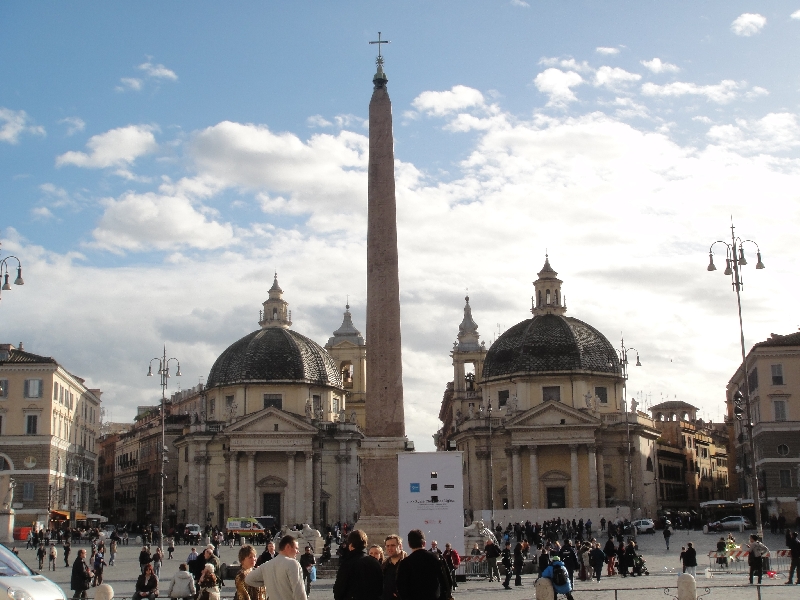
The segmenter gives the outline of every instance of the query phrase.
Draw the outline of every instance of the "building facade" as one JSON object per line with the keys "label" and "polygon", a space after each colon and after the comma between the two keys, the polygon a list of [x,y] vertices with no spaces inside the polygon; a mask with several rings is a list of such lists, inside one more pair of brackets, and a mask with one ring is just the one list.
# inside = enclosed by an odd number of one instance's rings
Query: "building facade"
{"label": "building facade", "polygon": [[741,499],[754,499],[750,475],[754,466],[758,470],[759,490],[763,512],[770,516],[784,516],[792,523],[798,514],[800,497],[800,331],[786,335],[773,334],[770,338],[754,345],[746,359],[755,452],[755,461],[750,455],[747,429],[734,416],[733,396],[739,390],[745,393],[745,369],[741,364],[729,381],[726,397],[732,454],[735,458],[736,475],[734,488]]}
{"label": "building facade", "polygon": [[461,450],[464,454],[464,502],[469,516],[476,518],[479,511],[535,509],[537,519],[546,518],[545,509],[564,516],[564,509],[602,509],[618,506],[629,506],[631,516],[655,516],[655,442],[659,435],[650,417],[624,402],[625,375],[615,349],[600,332],[580,320],[566,316],[561,283],[547,259],[534,284],[533,317],[509,328],[487,349],[480,341],[468,297],[457,340],[451,353],[455,379],[447,385],[440,412],[443,426],[434,438],[439,450]]}
{"label": "building facade", "polygon": [[364,380],[366,371],[366,344],[352,323],[348,305],[342,325],[323,347],[291,329],[291,315],[276,276],[262,311],[258,329],[228,347],[211,368],[205,388],[196,397],[186,398],[181,405],[200,407],[175,443],[178,471],[177,513],[179,521],[223,527],[228,516],[272,516],[281,524],[306,523],[318,527],[337,521],[353,522],[359,514],[359,444],[362,438]]}
{"label": "building facade", "polygon": [[656,465],[657,474],[658,514],[678,513],[699,514],[700,503],[715,500],[731,500],[729,481],[727,448],[728,444],[727,427],[723,424],[706,423],[701,419],[697,419],[697,407],[681,401],[666,401],[651,407],[650,412],[661,437],[657,440]]}
{"label": "building facade", "polygon": [[14,479],[16,485],[13,500],[17,524],[24,526],[36,522],[48,525],[51,520],[80,519],[97,510],[97,474],[98,458],[96,442],[100,426],[101,391],[84,386],[85,381],[69,372],[53,358],[34,354],[7,343],[0,346],[0,470]]}

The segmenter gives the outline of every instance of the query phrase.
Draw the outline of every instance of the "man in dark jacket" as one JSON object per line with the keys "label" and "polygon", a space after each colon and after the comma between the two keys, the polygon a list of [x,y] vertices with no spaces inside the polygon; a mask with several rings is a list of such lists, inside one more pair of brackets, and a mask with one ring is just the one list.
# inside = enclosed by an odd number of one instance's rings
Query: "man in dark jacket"
{"label": "man in dark jacket", "polygon": [[797,584],[800,584],[800,540],[798,540],[798,532],[791,532],[787,530],[786,541],[787,546],[790,550],[791,562],[788,578],[786,584],[792,584],[793,575],[797,569]]}
{"label": "man in dark jacket", "polygon": [[311,584],[311,569],[316,563],[316,561],[313,553],[313,549],[310,545],[305,548],[304,554],[300,556],[299,562],[302,569],[303,578],[305,583],[307,596],[310,596]]}
{"label": "man in dark jacket", "polygon": [[385,540],[385,559],[382,565],[383,575],[383,591],[382,600],[397,600],[397,590],[396,577],[399,564],[407,555],[402,548],[402,540],[397,534],[391,534]]}
{"label": "man in dark jacket", "polygon": [[561,559],[568,573],[571,584],[574,585],[574,573],[579,567],[578,558],[576,554],[571,540],[567,540],[560,553]]}
{"label": "man in dark jacket", "polygon": [[374,600],[381,597],[383,592],[383,574],[380,564],[377,559],[367,554],[366,549],[368,541],[367,535],[362,531],[357,529],[350,532],[347,537],[348,550],[338,570],[333,590],[335,600]]}
{"label": "man in dark jacket", "polygon": [[438,556],[425,550],[425,540],[424,533],[420,530],[416,529],[409,532],[408,537],[409,546],[413,551],[399,563],[397,573],[397,587],[400,600],[433,600],[446,599],[450,597],[450,589],[445,580]]}
{"label": "man in dark jacket", "polygon": [[501,552],[499,548],[491,539],[487,539],[484,550],[488,566],[489,582],[492,582],[495,578],[499,583],[500,579],[500,575],[497,565],[497,559],[501,556]]}
{"label": "man in dark jacket", "polygon": [[515,586],[522,586],[521,576],[524,563],[523,552],[527,552],[528,546],[527,541],[523,541],[516,544],[513,554],[514,556],[513,568],[515,577]]}
{"label": "man in dark jacket", "polygon": [[256,562],[256,566],[260,566],[262,564],[270,560],[276,556],[275,545],[273,542],[269,542],[266,547],[263,553],[259,557]]}
{"label": "man in dark jacket", "polygon": [[505,547],[502,552],[502,556],[501,563],[506,569],[506,574],[505,579],[502,586],[506,589],[510,589],[511,586],[509,584],[513,573],[512,564],[512,552],[510,542],[506,542]]}
{"label": "man in dark jacket", "polygon": [[71,588],[74,592],[73,599],[81,598],[85,600],[87,597],[87,591],[89,588],[92,574],[86,562],[86,549],[80,549],[73,563],[71,578]]}

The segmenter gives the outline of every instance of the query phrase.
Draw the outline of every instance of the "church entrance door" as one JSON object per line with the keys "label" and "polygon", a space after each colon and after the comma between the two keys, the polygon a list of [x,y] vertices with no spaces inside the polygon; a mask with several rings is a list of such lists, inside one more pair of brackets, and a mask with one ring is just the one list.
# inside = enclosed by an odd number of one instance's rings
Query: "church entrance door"
{"label": "church entrance door", "polygon": [[263,516],[270,516],[274,517],[276,526],[280,528],[281,526],[281,495],[278,493],[265,493],[263,496]]}
{"label": "church entrance door", "polygon": [[566,489],[563,487],[547,487],[547,508],[566,508]]}

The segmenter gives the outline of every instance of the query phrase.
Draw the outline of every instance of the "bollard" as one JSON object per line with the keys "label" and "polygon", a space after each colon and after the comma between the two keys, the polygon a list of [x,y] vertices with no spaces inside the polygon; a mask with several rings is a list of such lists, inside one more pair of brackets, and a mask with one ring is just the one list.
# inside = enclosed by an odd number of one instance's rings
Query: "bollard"
{"label": "bollard", "polygon": [[535,584],[535,596],[536,600],[555,600],[556,595],[551,580],[546,578],[539,578]]}
{"label": "bollard", "polygon": [[694,577],[687,573],[683,573],[678,578],[678,583],[677,587],[678,591],[678,600],[696,600],[696,582]]}

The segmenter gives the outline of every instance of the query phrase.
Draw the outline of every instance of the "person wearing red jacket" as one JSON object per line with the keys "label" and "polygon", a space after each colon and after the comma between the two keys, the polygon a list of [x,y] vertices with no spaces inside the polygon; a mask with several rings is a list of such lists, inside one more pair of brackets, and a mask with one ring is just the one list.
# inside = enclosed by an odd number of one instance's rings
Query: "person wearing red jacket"
{"label": "person wearing red jacket", "polygon": [[446,543],[443,556],[450,571],[453,588],[457,588],[456,576],[455,572],[460,565],[461,560],[459,555],[456,550],[452,547],[450,543]]}

